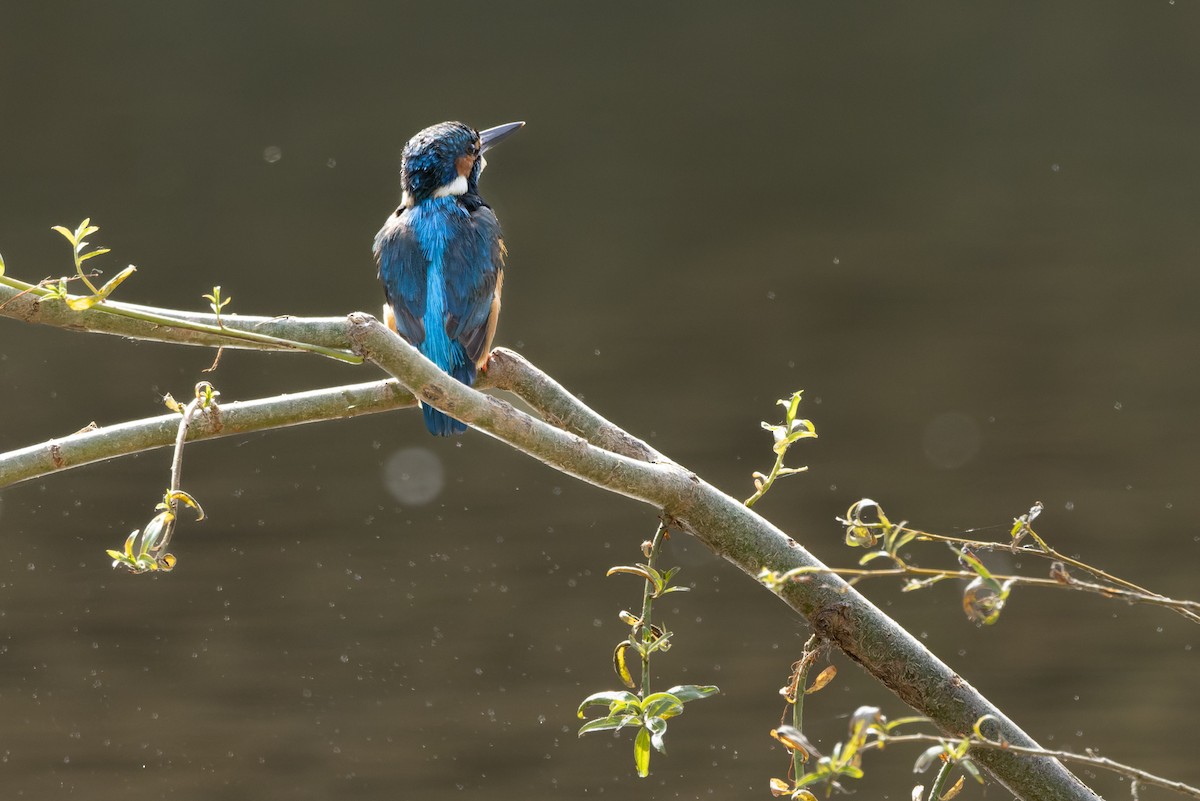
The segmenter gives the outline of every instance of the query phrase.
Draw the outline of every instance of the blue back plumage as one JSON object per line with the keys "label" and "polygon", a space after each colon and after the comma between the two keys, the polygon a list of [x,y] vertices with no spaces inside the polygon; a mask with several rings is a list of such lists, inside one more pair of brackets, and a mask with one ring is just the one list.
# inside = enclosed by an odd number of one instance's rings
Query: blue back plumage
{"label": "blue back plumage", "polygon": [[[494,214],[477,193],[477,180],[482,167],[480,135],[462,123],[444,123],[419,133],[406,145],[402,172],[405,194],[401,207],[390,217],[376,237],[374,249],[395,329],[436,365],[462,383],[473,385],[478,370],[486,362],[498,315],[504,252],[500,227]],[[466,425],[426,405],[423,418],[430,433],[443,436],[465,432]]]}

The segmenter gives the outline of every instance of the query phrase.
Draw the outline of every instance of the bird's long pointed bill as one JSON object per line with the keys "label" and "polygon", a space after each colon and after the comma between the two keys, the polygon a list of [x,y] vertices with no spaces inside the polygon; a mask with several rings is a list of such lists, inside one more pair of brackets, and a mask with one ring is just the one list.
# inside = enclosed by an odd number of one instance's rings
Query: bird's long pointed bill
{"label": "bird's long pointed bill", "polygon": [[508,137],[513,133],[521,128],[525,123],[521,121],[496,126],[479,132],[481,147],[481,152],[485,152]]}

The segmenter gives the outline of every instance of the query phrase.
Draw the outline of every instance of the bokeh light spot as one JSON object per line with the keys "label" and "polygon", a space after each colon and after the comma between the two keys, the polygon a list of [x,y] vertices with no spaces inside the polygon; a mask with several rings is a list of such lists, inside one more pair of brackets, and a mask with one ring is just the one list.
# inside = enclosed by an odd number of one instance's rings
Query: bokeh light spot
{"label": "bokeh light spot", "polygon": [[434,500],[443,489],[445,473],[441,458],[435,452],[423,447],[410,447],[398,451],[389,457],[383,466],[383,481],[388,492],[400,503],[410,505],[424,505]]}

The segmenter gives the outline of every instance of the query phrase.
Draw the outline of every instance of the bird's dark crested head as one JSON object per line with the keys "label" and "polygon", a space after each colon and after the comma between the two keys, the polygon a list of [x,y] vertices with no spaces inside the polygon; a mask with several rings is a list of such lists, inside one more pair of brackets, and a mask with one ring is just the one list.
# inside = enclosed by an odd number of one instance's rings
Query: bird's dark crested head
{"label": "bird's dark crested head", "polygon": [[408,141],[403,150],[401,172],[404,195],[403,206],[408,206],[432,198],[478,193],[478,179],[486,163],[482,153],[521,127],[525,123],[511,123],[479,132],[464,123],[447,121],[427,128],[419,132]]}
{"label": "bird's dark crested head", "polygon": [[408,141],[403,150],[401,175],[404,191],[408,199],[414,202],[437,196],[464,194],[478,177],[480,146],[479,135],[472,127],[460,122],[443,122],[420,131]]}

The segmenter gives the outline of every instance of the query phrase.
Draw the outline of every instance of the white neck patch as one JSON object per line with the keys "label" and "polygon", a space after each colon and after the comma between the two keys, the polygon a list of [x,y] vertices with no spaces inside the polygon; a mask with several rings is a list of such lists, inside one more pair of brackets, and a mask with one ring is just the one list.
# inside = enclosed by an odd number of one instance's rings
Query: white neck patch
{"label": "white neck patch", "polygon": [[449,196],[460,196],[466,193],[468,189],[468,182],[466,177],[460,175],[456,179],[449,183],[440,187],[433,193],[432,197],[439,198]]}

